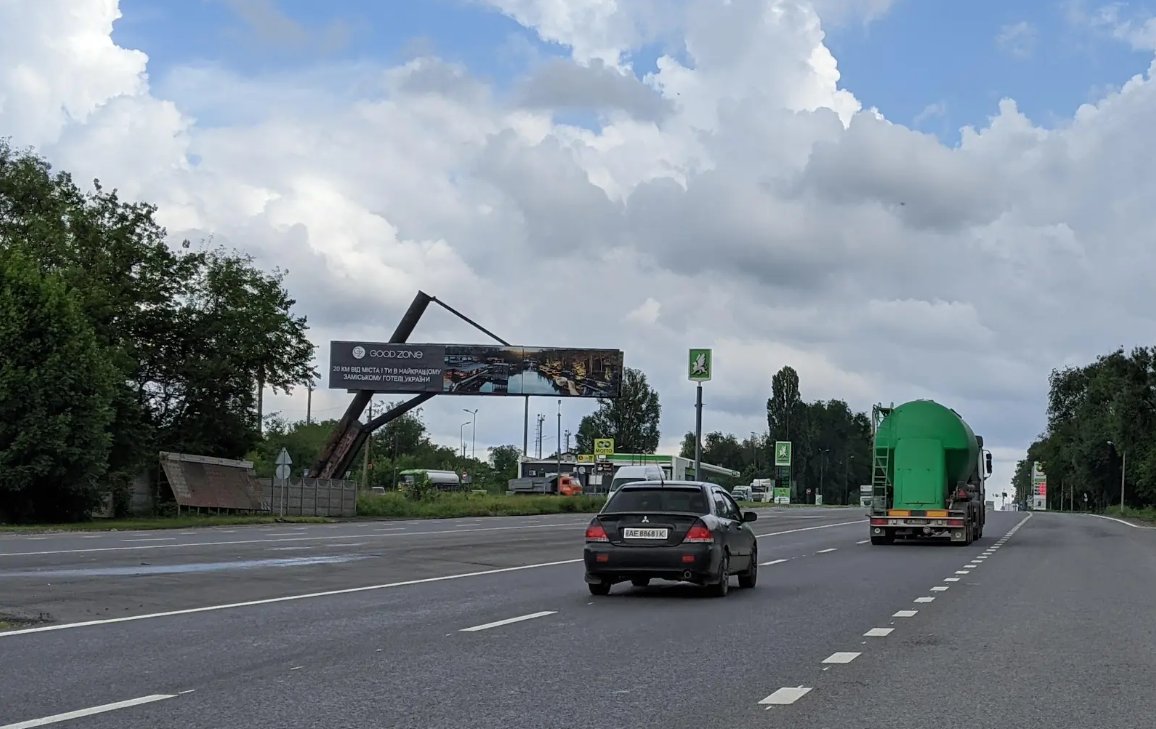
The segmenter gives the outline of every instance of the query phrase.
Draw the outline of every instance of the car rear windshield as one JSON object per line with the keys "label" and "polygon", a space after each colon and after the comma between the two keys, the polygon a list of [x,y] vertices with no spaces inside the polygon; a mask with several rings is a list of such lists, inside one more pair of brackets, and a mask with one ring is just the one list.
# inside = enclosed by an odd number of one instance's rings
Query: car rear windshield
{"label": "car rear windshield", "polygon": [[669,487],[637,488],[626,487],[620,490],[611,498],[603,509],[603,513],[650,511],[668,511],[687,512],[703,515],[710,513],[708,501],[704,493],[699,489],[673,488]]}

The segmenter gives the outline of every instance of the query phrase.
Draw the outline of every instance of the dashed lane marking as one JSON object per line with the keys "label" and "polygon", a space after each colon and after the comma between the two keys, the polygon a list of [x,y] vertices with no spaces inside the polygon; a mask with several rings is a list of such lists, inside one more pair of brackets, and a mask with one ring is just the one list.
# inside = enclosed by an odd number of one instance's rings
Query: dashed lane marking
{"label": "dashed lane marking", "polygon": [[948,590],[949,586],[942,585],[938,585],[930,588],[932,591],[941,592]]}
{"label": "dashed lane marking", "polygon": [[80,718],[127,708],[169,699],[176,698],[179,694],[156,694],[133,699],[107,704],[25,721],[0,726],[0,729],[31,729],[69,721]]}
{"label": "dashed lane marking", "polygon": [[759,567],[760,566],[770,566],[783,563],[789,561],[789,559],[776,559],[766,562],[760,563]]}
{"label": "dashed lane marking", "polygon": [[899,618],[907,618],[915,616],[919,612],[916,610],[900,610],[892,615],[892,617]]}
{"label": "dashed lane marking", "polygon": [[864,637],[887,637],[895,628],[872,628],[864,634]]}
{"label": "dashed lane marking", "polygon": [[817,554],[823,554],[832,552],[837,551],[837,548],[828,548],[817,551]]}
{"label": "dashed lane marking", "polygon": [[554,614],[558,611],[541,611],[534,613],[515,617],[474,626],[461,629],[459,632],[475,632],[542,617]]}
{"label": "dashed lane marking", "polygon": [[851,662],[862,654],[858,652],[837,652],[834,653],[823,661],[824,664],[846,664]]}
{"label": "dashed lane marking", "polygon": [[919,597],[914,600],[915,603],[929,603],[934,601],[936,597],[925,596],[923,597]]}
{"label": "dashed lane marking", "polygon": [[792,704],[811,691],[810,687],[797,686],[799,687],[784,687],[779,689],[766,697],[759,702],[760,705],[768,705],[768,707],[775,705],[787,705]]}

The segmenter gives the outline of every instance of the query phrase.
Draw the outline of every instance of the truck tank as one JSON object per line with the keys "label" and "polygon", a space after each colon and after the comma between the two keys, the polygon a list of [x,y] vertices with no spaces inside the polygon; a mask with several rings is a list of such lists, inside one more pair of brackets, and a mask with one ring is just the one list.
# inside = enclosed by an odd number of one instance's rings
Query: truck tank
{"label": "truck tank", "polygon": [[945,508],[950,487],[969,482],[978,483],[980,443],[970,426],[953,410],[933,400],[914,400],[893,408],[879,424],[875,436],[876,463],[887,463],[887,478],[893,487],[892,507],[899,509]]}

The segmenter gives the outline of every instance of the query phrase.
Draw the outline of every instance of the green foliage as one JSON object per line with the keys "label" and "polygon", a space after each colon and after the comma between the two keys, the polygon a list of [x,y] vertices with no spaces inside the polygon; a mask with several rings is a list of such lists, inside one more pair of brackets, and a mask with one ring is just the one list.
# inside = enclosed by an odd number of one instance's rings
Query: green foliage
{"label": "green foliage", "polygon": [[0,521],[21,521],[59,517],[70,519],[86,518],[100,502],[99,481],[105,475],[111,443],[107,429],[114,416],[115,372],[80,307],[58,275],[41,273],[33,260],[17,250],[0,248]]}
{"label": "green foliage", "polygon": [[615,450],[622,453],[654,453],[659,445],[661,408],[658,395],[649,385],[645,374],[635,368],[624,368],[621,396],[611,400],[599,399],[599,409],[581,420],[576,437],[576,447],[580,453],[593,453],[593,439],[598,438],[614,438]]}
{"label": "green foliage", "polygon": [[1130,508],[1146,508],[1156,504],[1156,349],[1141,347],[1127,353],[1121,348],[1085,366],[1053,370],[1049,379],[1048,425],[1045,434],[1031,446],[1026,458],[1018,464],[1014,480],[1017,497],[1021,502],[1031,499],[1030,470],[1032,460],[1040,460],[1047,476],[1049,509],[1069,508],[1074,494],[1075,509],[1119,508],[1121,475],[1126,453],[1125,505]]}
{"label": "green foliage", "polygon": [[260,272],[249,257],[216,249],[193,250],[186,240],[179,249],[169,247],[166,231],[154,221],[154,206],[124,201],[95,182],[92,192],[81,191],[66,172],[53,173],[46,161],[30,152],[18,151],[0,139],[0,251],[21,252],[46,276],[55,277],[75,300],[115,376],[109,449],[104,470],[104,486],[124,485],[145,466],[155,464],[158,449],[237,458],[259,444],[255,401],[262,385],[282,392],[316,377],[311,363],[315,349],[306,336],[306,320],[290,313],[295,303],[282,288],[283,274]]}
{"label": "green foliage", "polygon": [[522,454],[522,449],[512,445],[502,445],[490,449],[490,465],[494,472],[497,479],[504,483],[517,477],[518,469],[518,464]]}
{"label": "green foliage", "polygon": [[358,499],[358,516],[385,518],[445,518],[495,516],[539,515],[569,513],[595,513],[601,508],[605,498],[586,495],[569,497],[559,496],[502,495],[457,493],[434,493],[431,498],[419,500],[410,499],[401,493],[372,494],[362,493]]}
{"label": "green foliage", "polygon": [[405,483],[399,484],[399,491],[408,499],[412,501],[427,501],[437,497],[439,495],[427,474],[422,472],[419,472],[413,475],[411,483]]}

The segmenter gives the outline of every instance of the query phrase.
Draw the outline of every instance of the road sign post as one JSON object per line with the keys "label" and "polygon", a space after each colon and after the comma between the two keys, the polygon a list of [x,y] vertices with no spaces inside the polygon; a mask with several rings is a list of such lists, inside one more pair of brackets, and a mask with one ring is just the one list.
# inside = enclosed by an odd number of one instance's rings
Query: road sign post
{"label": "road sign post", "polygon": [[785,482],[790,493],[793,489],[793,485],[791,477],[792,449],[792,441],[776,441],[774,445],[774,464],[776,472],[776,480],[780,483]]}
{"label": "road sign post", "polygon": [[292,460],[286,448],[282,447],[275,461],[275,478],[281,483],[280,515],[284,517],[286,509],[285,503],[287,496],[287,490],[288,480],[291,474]]}
{"label": "road sign post", "polygon": [[712,376],[713,363],[712,350],[708,348],[690,348],[688,359],[688,379],[696,384],[696,411],[694,472],[696,481],[701,479],[702,412],[702,383],[710,380]]}

